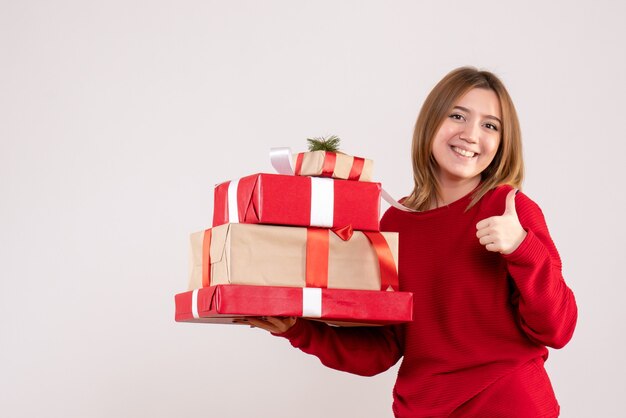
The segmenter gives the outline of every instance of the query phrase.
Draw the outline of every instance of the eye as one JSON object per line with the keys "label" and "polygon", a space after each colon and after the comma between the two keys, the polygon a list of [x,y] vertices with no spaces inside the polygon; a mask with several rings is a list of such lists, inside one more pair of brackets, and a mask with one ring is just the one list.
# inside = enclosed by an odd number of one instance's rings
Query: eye
{"label": "eye", "polygon": [[463,115],[456,113],[452,113],[454,114],[450,114],[449,117],[450,118],[454,120],[465,120],[465,117]]}
{"label": "eye", "polygon": [[492,130],[497,131],[499,130],[498,126],[495,125],[491,123],[486,123],[484,126],[489,129]]}

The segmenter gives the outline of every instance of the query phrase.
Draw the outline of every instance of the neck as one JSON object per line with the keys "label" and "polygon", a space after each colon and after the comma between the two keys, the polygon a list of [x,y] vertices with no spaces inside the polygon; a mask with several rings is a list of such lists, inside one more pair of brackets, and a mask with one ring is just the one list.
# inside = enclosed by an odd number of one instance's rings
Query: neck
{"label": "neck", "polygon": [[480,176],[477,176],[471,179],[467,179],[452,181],[445,181],[439,180],[439,190],[440,194],[437,198],[437,200],[434,204],[433,208],[444,206],[456,201],[468,194],[477,187],[480,182]]}

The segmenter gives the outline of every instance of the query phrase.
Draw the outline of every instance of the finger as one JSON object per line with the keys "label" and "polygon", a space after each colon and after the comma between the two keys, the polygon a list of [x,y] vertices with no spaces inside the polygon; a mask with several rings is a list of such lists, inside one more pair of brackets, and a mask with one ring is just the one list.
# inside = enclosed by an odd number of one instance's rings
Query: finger
{"label": "finger", "polygon": [[488,227],[492,221],[495,217],[491,217],[482,220],[476,224],[476,228],[478,229],[482,229]]}
{"label": "finger", "polygon": [[515,202],[515,198],[518,191],[517,189],[512,189],[508,194],[506,198],[506,203],[505,210],[504,214],[514,215],[517,216]]}
{"label": "finger", "polygon": [[256,327],[270,332],[274,332],[277,330],[276,326],[266,321],[262,320],[258,318],[248,318],[248,322],[252,327]]}
{"label": "finger", "polygon": [[488,251],[495,252],[499,252],[499,246],[495,243],[488,243],[485,247]]}
{"label": "finger", "polygon": [[489,227],[485,228],[484,228],[477,230],[476,234],[477,238],[481,239],[482,238],[486,236],[490,235],[494,232],[493,228]]}
{"label": "finger", "polygon": [[479,240],[480,244],[482,245],[493,244],[494,242],[494,238],[488,235],[487,236],[481,237]]}
{"label": "finger", "polygon": [[285,320],[284,318],[272,317],[268,317],[266,318],[267,322],[268,322],[277,327],[279,327],[283,325]]}
{"label": "finger", "polygon": [[268,321],[269,320],[274,324],[278,331],[276,332],[281,333],[285,332],[289,329],[294,325],[296,321],[296,317],[274,317],[272,318],[268,318]]}
{"label": "finger", "polygon": [[246,318],[248,319],[244,322],[242,320],[242,324],[243,323],[251,325],[258,327],[263,327],[268,325],[266,322],[256,318]]}

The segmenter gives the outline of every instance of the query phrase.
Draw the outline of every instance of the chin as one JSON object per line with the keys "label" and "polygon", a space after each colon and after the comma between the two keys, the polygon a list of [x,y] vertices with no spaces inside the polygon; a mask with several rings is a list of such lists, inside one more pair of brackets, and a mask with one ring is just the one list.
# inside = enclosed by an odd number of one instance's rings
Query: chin
{"label": "chin", "polygon": [[457,182],[464,182],[472,180],[478,177],[480,182],[480,175],[481,174],[472,172],[473,173],[457,172],[451,172],[453,173],[449,173],[449,178]]}
{"label": "chin", "polygon": [[452,172],[454,173],[450,173],[452,178],[454,178],[458,180],[469,180],[475,178],[478,174],[473,172],[469,173],[465,172]]}

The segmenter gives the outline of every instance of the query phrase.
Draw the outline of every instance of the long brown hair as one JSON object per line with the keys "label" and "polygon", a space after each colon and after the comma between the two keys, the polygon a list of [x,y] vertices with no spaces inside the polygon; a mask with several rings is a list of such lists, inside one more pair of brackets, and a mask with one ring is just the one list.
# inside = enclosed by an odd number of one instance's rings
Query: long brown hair
{"label": "long brown hair", "polygon": [[504,85],[498,77],[491,72],[478,70],[472,67],[461,67],[450,72],[435,86],[426,99],[419,113],[415,127],[412,145],[412,159],[414,178],[414,188],[411,194],[404,200],[403,204],[415,210],[427,210],[440,194],[438,182],[435,175],[437,164],[432,152],[432,142],[438,130],[459,98],[473,88],[481,88],[491,90],[498,96],[501,108],[502,123],[500,144],[492,162],[481,174],[481,183],[473,194],[468,209],[478,201],[491,189],[503,184],[508,184],[519,189],[523,180],[524,172],[520,126],[514,105]]}

